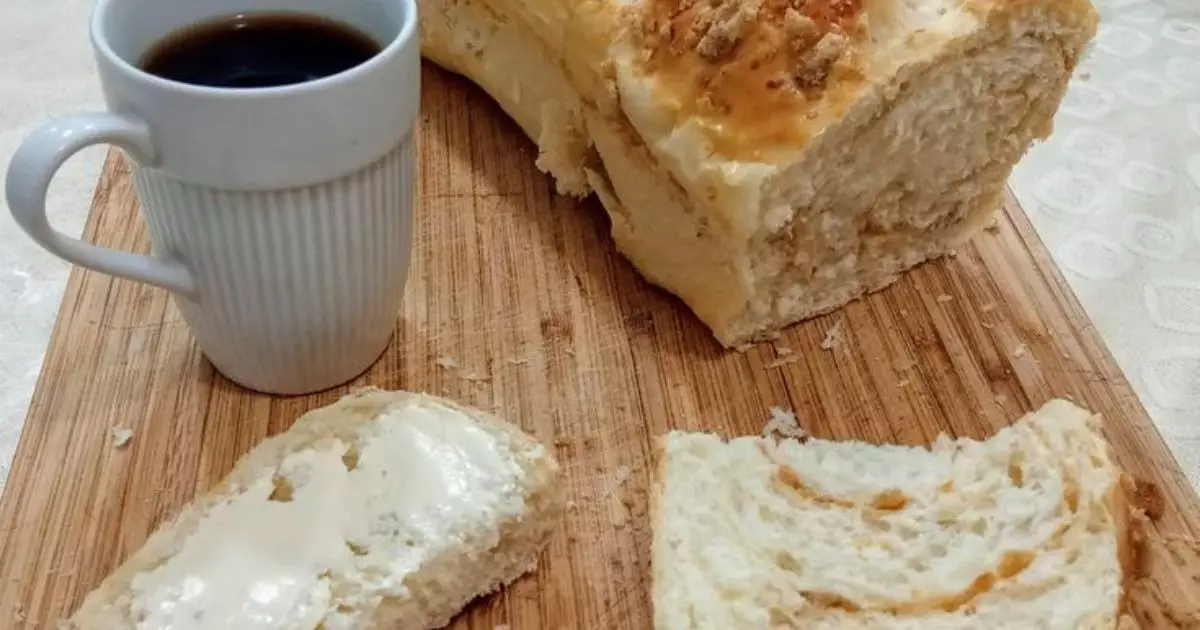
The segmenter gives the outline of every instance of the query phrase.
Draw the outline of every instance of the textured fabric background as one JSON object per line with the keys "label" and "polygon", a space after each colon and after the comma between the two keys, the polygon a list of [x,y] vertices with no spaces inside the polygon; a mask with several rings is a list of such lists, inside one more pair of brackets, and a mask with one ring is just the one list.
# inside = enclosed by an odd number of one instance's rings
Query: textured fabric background
{"label": "textured fabric background", "polygon": [[[1096,0],[1103,17],[1102,29],[1092,53],[1075,82],[1058,119],[1055,135],[1027,156],[1011,183],[1097,326],[1193,482],[1200,485],[1200,400],[1200,0]],[[5,165],[20,140],[45,117],[99,106],[100,99],[87,39],[88,0],[7,0],[0,23],[0,161]],[[65,284],[68,267],[32,244],[16,226],[5,208],[0,213],[0,488],[8,469]],[[104,151],[90,148],[68,164],[56,180],[51,196],[52,223],[68,233],[80,233]]]}
{"label": "textured fabric background", "polygon": [[1011,181],[1014,191],[1194,485],[1200,487],[1200,313],[1200,0],[1094,0],[1102,15],[1100,31],[1059,112],[1051,139],[1035,148],[1021,163]]}

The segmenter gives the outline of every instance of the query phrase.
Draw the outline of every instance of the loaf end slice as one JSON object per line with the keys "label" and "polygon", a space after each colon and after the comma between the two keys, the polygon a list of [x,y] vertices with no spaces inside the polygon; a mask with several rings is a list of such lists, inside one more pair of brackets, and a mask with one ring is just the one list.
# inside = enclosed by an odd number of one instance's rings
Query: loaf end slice
{"label": "loaf end slice", "polygon": [[726,442],[713,435],[673,433],[662,439],[655,499],[652,567],[655,628],[659,630],[698,630],[736,628],[872,629],[877,630],[1116,629],[1122,612],[1125,583],[1132,569],[1129,517],[1121,471],[1113,463],[1095,417],[1069,403],[1056,400],[985,441],[940,439],[931,449],[838,442],[739,438]]}
{"label": "loaf end slice", "polygon": [[610,135],[599,127],[591,129],[614,194],[608,197],[617,243],[650,279],[680,295],[724,344],[734,346],[766,338],[791,323],[824,313],[895,281],[906,269],[954,250],[991,221],[1003,203],[1007,176],[1034,140],[1049,135],[1053,116],[1096,28],[1097,14],[1088,0],[816,0],[800,3],[769,0],[714,0],[708,3],[646,0],[636,3],[636,22],[613,49],[621,109],[628,124],[608,115]]}
{"label": "loaf end slice", "polygon": [[1006,179],[1032,142],[1049,134],[1054,114],[1097,26],[1097,14],[1088,0],[635,0],[421,0],[422,53],[482,86],[539,146],[538,166],[556,177],[560,191],[578,195],[595,192],[611,219],[614,242],[648,280],[679,295],[724,345],[733,347],[770,337],[791,323],[819,315],[891,283],[916,264],[951,252],[993,219],[1004,200]]}
{"label": "loaf end slice", "polygon": [[559,467],[545,448],[514,426],[449,401],[416,393],[363,390],[301,417],[290,430],[263,442],[240,460],[228,477],[165,525],[87,597],[69,623],[76,630],[236,628],[290,630],[394,628],[431,629],[446,625],[466,604],[533,569],[562,508]]}

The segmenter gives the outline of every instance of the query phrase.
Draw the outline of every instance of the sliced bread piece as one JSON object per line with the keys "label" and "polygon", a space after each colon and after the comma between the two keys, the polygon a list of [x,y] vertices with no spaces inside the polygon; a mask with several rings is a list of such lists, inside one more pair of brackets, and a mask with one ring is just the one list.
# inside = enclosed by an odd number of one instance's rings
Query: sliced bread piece
{"label": "sliced bread piece", "polygon": [[411,393],[364,390],[301,417],[289,431],[268,439],[245,456],[219,486],[184,509],[88,596],[70,622],[77,630],[230,630],[342,630],[376,628],[432,629],[443,626],[469,602],[532,570],[562,507],[558,466],[544,447],[513,426],[446,400]]}
{"label": "sliced bread piece", "polygon": [[708,434],[671,433],[662,440],[654,502],[653,593],[655,627],[660,630],[714,630],[775,628],[893,630],[1115,630],[1122,609],[1124,582],[1132,567],[1124,477],[1112,461],[1095,416],[1065,401],[1054,401],[984,441],[940,439],[931,449],[815,440],[804,442],[744,437],[727,442]]}

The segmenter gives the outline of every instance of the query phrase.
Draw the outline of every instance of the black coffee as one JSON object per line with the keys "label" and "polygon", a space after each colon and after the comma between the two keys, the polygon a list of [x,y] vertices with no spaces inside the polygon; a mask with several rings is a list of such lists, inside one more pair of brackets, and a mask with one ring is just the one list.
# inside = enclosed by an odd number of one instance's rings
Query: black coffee
{"label": "black coffee", "polygon": [[228,88],[255,88],[287,85],[311,81],[347,70],[367,61],[381,50],[381,46],[369,36],[351,26],[325,18],[297,13],[272,12],[242,14],[206,21],[175,32],[156,43],[142,59],[139,65],[144,71],[163,78],[193,85]]}

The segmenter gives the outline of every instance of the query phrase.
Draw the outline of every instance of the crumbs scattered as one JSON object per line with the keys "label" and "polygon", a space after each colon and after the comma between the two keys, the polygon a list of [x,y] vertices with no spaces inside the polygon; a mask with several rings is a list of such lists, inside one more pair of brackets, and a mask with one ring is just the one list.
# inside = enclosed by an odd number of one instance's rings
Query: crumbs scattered
{"label": "crumbs scattered", "polygon": [[456,376],[461,379],[473,383],[483,383],[492,381],[491,376],[468,370],[459,372],[461,365],[459,361],[449,356],[442,355],[435,358],[435,364],[445,370],[450,371],[457,372]]}
{"label": "crumbs scattered", "polygon": [[491,380],[491,376],[477,374],[477,373],[468,371],[460,374],[458,377],[469,382],[476,383],[488,382]]}
{"label": "crumbs scattered", "polygon": [[800,425],[794,412],[775,406],[770,408],[770,416],[762,431],[763,437],[770,437],[774,434],[782,437],[800,440],[808,437],[808,433]]}
{"label": "crumbs scattered", "polygon": [[910,358],[903,358],[892,361],[892,365],[893,369],[900,372],[906,371],[916,366],[916,362]]}
{"label": "crumbs scattered", "polygon": [[832,350],[838,348],[842,342],[842,321],[840,320],[825,332],[825,336],[821,344],[821,348],[825,350]]}
{"label": "crumbs scattered", "polygon": [[133,431],[125,427],[115,427],[111,429],[111,437],[115,448],[120,449],[124,448],[133,439]]}
{"label": "crumbs scattered", "polygon": [[777,357],[766,365],[766,369],[774,369],[789,364],[798,362],[800,358],[793,349],[781,346],[775,346],[774,351]]}
{"label": "crumbs scattered", "polygon": [[612,504],[613,523],[614,527],[623,528],[629,523],[631,516],[631,501],[622,489],[632,476],[632,468],[627,465],[621,465],[613,472],[613,483],[610,490],[606,493]]}
{"label": "crumbs scattered", "polygon": [[630,478],[632,474],[632,470],[630,466],[626,465],[622,465],[614,471],[614,490],[619,488],[625,484]]}

